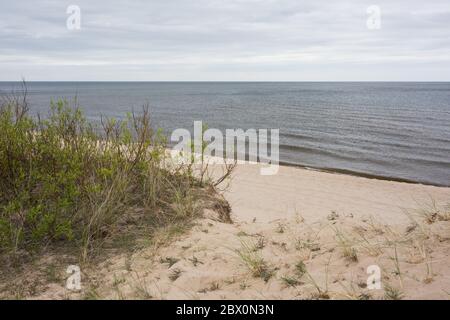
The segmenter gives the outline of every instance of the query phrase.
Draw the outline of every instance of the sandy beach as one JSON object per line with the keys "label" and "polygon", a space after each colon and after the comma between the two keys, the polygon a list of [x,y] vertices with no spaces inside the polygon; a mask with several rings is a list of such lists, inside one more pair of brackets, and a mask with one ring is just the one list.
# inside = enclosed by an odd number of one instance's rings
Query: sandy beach
{"label": "sandy beach", "polygon": [[[132,254],[117,256],[102,263],[94,270],[89,271],[89,288],[84,288],[83,296],[89,293],[104,299],[331,299],[448,299],[450,292],[450,221],[445,206],[450,198],[450,188],[446,188],[380,180],[282,166],[276,176],[263,176],[259,175],[259,165],[238,165],[229,184],[223,185],[225,197],[231,205],[233,224],[217,221],[212,212],[206,212],[190,232],[179,237],[171,243],[137,250]],[[55,283],[39,298],[80,298],[81,293],[69,292]],[[367,288],[367,268],[374,265],[380,268],[381,288],[373,289]],[[434,216],[432,203],[440,212]]]}
{"label": "sandy beach", "polygon": [[226,193],[226,197],[232,206],[236,220],[249,222],[254,218],[262,222],[268,222],[278,219],[290,219],[298,212],[308,221],[315,222],[325,218],[333,211],[361,218],[371,216],[378,218],[390,224],[404,224],[408,219],[404,211],[413,211],[422,208],[434,200],[441,205],[449,201],[450,189],[446,188],[374,179],[293,167],[281,166],[278,174],[271,176],[259,175],[259,165],[241,165],[237,169],[229,189]]}
{"label": "sandy beach", "polygon": [[[74,3],[40,0],[35,8],[16,1],[2,1],[0,41],[0,300],[151,300],[141,306],[155,314],[208,317],[232,315],[283,316],[299,309],[304,315],[305,300],[450,300],[450,11],[448,0],[363,2],[352,0],[337,3],[286,0],[230,1],[78,1]],[[346,305],[343,313],[361,315],[356,308]],[[108,309],[130,313],[119,302]],[[13,312],[30,309],[11,304]]]}

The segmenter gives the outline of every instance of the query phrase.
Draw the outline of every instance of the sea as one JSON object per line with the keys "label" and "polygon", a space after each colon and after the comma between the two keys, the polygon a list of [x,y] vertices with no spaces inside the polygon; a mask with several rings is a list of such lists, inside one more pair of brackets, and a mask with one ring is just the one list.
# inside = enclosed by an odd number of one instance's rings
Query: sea
{"label": "sea", "polygon": [[[224,129],[280,129],[280,162],[283,164],[378,178],[444,186],[450,186],[450,82],[112,82],[106,82],[26,82],[27,96],[32,113],[44,116],[48,113],[50,102],[60,99],[76,100],[90,121],[99,122],[100,116],[122,118],[132,111],[139,112],[143,105],[149,105],[154,128],[161,128],[168,137],[174,129],[185,128],[192,131],[194,121],[201,121],[210,128]],[[0,82],[0,96],[22,91],[21,82]]]}

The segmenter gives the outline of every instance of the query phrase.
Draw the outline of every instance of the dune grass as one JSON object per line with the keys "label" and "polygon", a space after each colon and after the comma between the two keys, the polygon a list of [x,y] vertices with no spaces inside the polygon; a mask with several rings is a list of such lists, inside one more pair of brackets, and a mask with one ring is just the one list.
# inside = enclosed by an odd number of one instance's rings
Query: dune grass
{"label": "dune grass", "polygon": [[266,261],[265,261],[256,247],[256,245],[247,241],[241,240],[241,248],[236,251],[238,255],[245,265],[250,271],[253,277],[263,279],[266,283],[275,273],[274,268],[270,267]]}
{"label": "dune grass", "polygon": [[153,131],[148,107],[143,107],[141,112],[128,114],[124,120],[102,118],[101,123],[95,124],[88,121],[79,107],[65,100],[60,100],[51,103],[48,116],[43,117],[31,115],[25,94],[5,97],[0,103],[0,195],[0,256],[5,264],[53,247],[73,248],[82,262],[86,262],[112,240],[125,238],[135,227],[153,231],[162,230],[170,225],[183,224],[199,216],[203,205],[208,202],[213,207],[226,207],[222,202],[214,203],[215,190],[211,182],[205,183],[193,175],[189,164],[169,168],[166,164],[167,158],[165,139],[160,131]]}

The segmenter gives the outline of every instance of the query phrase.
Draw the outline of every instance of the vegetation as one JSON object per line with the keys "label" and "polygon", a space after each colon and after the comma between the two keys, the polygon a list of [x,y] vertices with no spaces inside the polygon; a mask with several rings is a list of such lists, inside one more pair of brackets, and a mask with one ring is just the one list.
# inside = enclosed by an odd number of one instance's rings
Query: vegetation
{"label": "vegetation", "polygon": [[270,267],[265,260],[261,257],[260,253],[255,250],[255,244],[251,244],[245,241],[241,241],[241,249],[237,250],[238,255],[250,271],[254,278],[262,278],[266,283],[273,276],[275,272],[274,268]]}
{"label": "vegetation", "polygon": [[286,287],[295,287],[302,283],[295,277],[293,276],[286,275],[281,277],[281,281],[283,282]]}
{"label": "vegetation", "polygon": [[[78,106],[63,99],[52,103],[48,117],[34,116],[30,114],[25,92],[22,96],[15,95],[4,98],[0,103],[0,195],[0,256],[8,261],[51,247],[71,247],[76,249],[83,263],[98,252],[109,240],[126,236],[132,226],[147,226],[149,230],[156,230],[178,224],[185,225],[200,214],[204,206],[211,205],[213,209],[229,210],[223,199],[215,201],[216,194],[212,182],[204,182],[194,176],[191,164],[167,165],[165,140],[160,131],[154,131],[151,126],[148,107],[144,107],[140,114],[128,114],[125,120],[103,119],[96,125],[87,120]],[[229,212],[220,213],[229,219]]]}

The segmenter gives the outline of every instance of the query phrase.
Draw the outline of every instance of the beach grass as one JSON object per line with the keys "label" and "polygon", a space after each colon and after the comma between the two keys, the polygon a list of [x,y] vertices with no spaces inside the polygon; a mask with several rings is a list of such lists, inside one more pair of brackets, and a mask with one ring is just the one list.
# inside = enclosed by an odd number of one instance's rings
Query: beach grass
{"label": "beach grass", "polygon": [[81,264],[102,253],[104,248],[114,246],[122,241],[127,248],[131,237],[141,235],[148,239],[161,230],[168,230],[172,226],[181,225],[186,226],[194,219],[200,216],[205,206],[222,209],[220,214],[229,219],[225,210],[229,207],[223,198],[215,197],[216,192],[212,181],[203,181],[194,175],[189,164],[182,164],[172,168],[167,166],[166,140],[159,130],[153,130],[148,106],[144,106],[140,112],[127,114],[123,120],[102,117],[100,123],[89,122],[75,101],[60,100],[51,103],[48,117],[35,116],[30,113],[25,91],[22,95],[7,96],[0,103],[0,207],[0,256],[3,266],[10,266],[25,261],[27,257],[59,247],[77,256]]}

